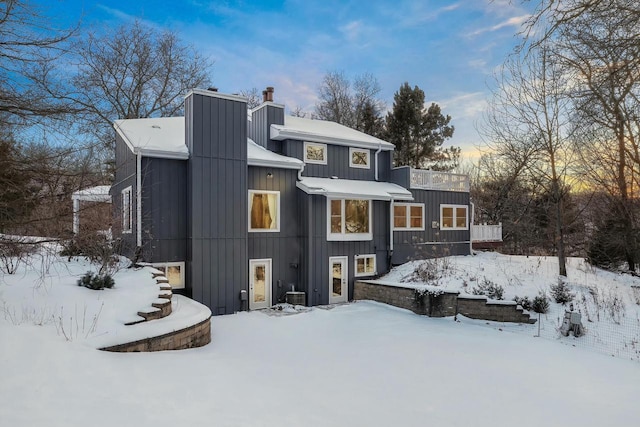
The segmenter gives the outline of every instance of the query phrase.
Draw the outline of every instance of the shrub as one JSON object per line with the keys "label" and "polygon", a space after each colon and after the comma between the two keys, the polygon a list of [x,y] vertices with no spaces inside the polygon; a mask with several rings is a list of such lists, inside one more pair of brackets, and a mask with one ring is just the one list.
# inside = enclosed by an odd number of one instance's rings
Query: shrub
{"label": "shrub", "polygon": [[532,302],[529,298],[528,296],[523,297],[523,298],[516,296],[515,296],[513,300],[525,310],[529,311],[532,310]]}
{"label": "shrub", "polygon": [[551,295],[554,299],[556,303],[565,304],[572,301],[575,295],[571,293],[569,287],[563,279],[559,279],[557,285],[550,285]]}
{"label": "shrub", "polygon": [[472,294],[477,295],[484,295],[492,299],[503,300],[504,289],[502,286],[498,285],[485,277],[482,282],[479,282],[477,286],[472,289]]}
{"label": "shrub", "polygon": [[0,235],[0,272],[8,274],[15,274],[20,264],[27,261],[30,256],[35,252],[36,246],[28,242],[26,238],[16,237],[8,237]]}
{"label": "shrub", "polygon": [[534,298],[531,304],[531,310],[537,313],[547,313],[549,309],[549,301],[547,296],[545,292],[540,292],[538,296],[534,297]]}
{"label": "shrub", "polygon": [[77,281],[78,286],[83,286],[90,289],[97,290],[101,290],[105,288],[112,288],[115,283],[111,275],[107,274],[102,275],[96,274],[92,272],[88,272]]}
{"label": "shrub", "polygon": [[100,266],[99,274],[103,274],[112,273],[118,270],[118,259],[117,255],[119,242],[111,240],[102,234],[96,233],[84,233],[75,236],[64,244],[60,255],[68,257],[82,256],[87,257],[91,262]]}

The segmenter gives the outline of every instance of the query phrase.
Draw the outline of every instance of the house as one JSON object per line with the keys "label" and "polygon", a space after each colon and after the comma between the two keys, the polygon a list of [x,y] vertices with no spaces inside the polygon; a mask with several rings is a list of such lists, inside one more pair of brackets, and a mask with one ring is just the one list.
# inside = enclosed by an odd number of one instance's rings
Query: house
{"label": "house", "polygon": [[354,278],[382,275],[394,265],[418,258],[470,253],[470,206],[468,176],[408,168],[391,168],[394,145],[333,122],[286,116],[283,105],[273,102],[273,89],[269,87],[260,106],[248,112],[245,98],[209,90],[194,89],[185,97],[185,117],[116,120],[116,179],[110,190],[117,218],[113,234],[121,239],[124,255],[141,259],[165,271],[172,286],[211,308],[213,314],[226,314],[247,309],[260,309],[284,300],[288,292],[297,292],[308,306],[348,301],[352,298]]}

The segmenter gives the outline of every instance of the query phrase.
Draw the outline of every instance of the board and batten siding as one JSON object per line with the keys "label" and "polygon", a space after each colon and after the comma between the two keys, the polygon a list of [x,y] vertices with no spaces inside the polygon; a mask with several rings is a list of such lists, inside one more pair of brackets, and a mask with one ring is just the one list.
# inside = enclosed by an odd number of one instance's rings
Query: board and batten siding
{"label": "board and batten siding", "polygon": [[[301,193],[302,229],[306,230],[302,245],[306,254],[304,258],[303,273],[305,279],[305,289],[308,293],[308,303],[312,305],[329,304],[329,258],[336,256],[346,256],[348,267],[348,296],[349,300],[353,299],[353,292],[355,273],[355,255],[375,255],[377,272],[381,274],[388,271],[389,215],[388,217],[389,202],[372,200],[372,222],[373,240],[365,241],[327,241],[327,198],[319,195],[309,195]],[[308,215],[311,208],[311,216]]]}
{"label": "board and batten siding", "polygon": [[[113,219],[113,227],[114,235],[120,237],[122,243],[120,250],[120,254],[128,258],[133,259],[137,244],[136,239],[138,226],[136,213],[137,205],[136,190],[137,192],[136,169],[136,155],[132,152],[118,133],[116,133],[115,158],[116,162],[115,179],[110,191],[112,199]],[[130,233],[122,233],[122,190],[130,186],[132,190],[132,229]]]}
{"label": "board and batten siding", "polygon": [[[306,163],[303,176],[329,178],[334,176],[341,179],[362,180],[375,181],[375,152],[378,150],[368,149],[363,150],[369,151],[370,161],[370,169],[350,167],[350,151],[348,146],[326,144],[327,146],[327,164]],[[283,155],[299,159],[304,161],[304,142],[302,141],[289,139],[284,141],[282,147]],[[378,156],[379,165],[378,180],[383,181],[388,178],[390,166],[389,161],[389,152],[382,151]]]}
{"label": "board and batten siding", "polygon": [[185,100],[186,140],[191,154],[187,169],[187,281],[190,285],[192,298],[208,306],[215,315],[233,313],[242,309],[241,291],[248,288],[247,245],[247,102],[242,98],[198,91],[190,93]]}
{"label": "board and batten siding", "polygon": [[303,249],[301,239],[301,217],[298,200],[300,190],[296,188],[297,170],[259,167],[250,166],[248,172],[248,190],[257,190],[276,191],[280,192],[280,208],[279,214],[280,232],[248,232],[248,259],[272,259],[272,303],[284,302],[285,293],[291,290],[292,284],[295,291],[304,291],[302,284],[301,262],[303,255]]}
{"label": "board and batten siding", "polygon": [[270,150],[277,153],[281,153],[281,141],[270,141],[270,129],[272,124],[280,125],[284,125],[284,106],[268,102],[262,104],[252,111],[252,118],[249,124],[249,137],[257,144]]}
{"label": "board and batten siding", "polygon": [[143,157],[142,162],[142,235],[144,260],[150,262],[185,262],[187,258],[186,248],[187,236],[187,196],[186,192],[187,182],[187,160],[180,160]]}
{"label": "board and batten siding", "polygon": [[[442,204],[465,205],[468,209],[468,226],[471,219],[471,214],[469,193],[463,192],[422,190],[412,189],[411,192],[414,198],[413,203],[423,203],[425,207],[425,231],[393,231],[394,249],[391,264],[396,265],[419,259],[424,259],[450,255],[468,255],[470,251],[469,243],[470,237],[470,230],[440,230],[440,208]],[[437,228],[432,227],[433,220],[439,224]]]}

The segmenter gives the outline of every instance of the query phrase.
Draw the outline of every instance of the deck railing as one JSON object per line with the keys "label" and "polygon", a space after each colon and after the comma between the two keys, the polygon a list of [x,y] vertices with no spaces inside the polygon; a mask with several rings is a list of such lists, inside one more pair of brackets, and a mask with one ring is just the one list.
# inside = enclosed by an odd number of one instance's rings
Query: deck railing
{"label": "deck railing", "polygon": [[502,223],[497,225],[477,224],[473,224],[471,227],[471,238],[472,242],[502,242]]}
{"label": "deck railing", "polygon": [[469,192],[469,179],[468,175],[437,171],[428,170],[410,169],[410,188],[413,189],[436,190],[446,191]]}

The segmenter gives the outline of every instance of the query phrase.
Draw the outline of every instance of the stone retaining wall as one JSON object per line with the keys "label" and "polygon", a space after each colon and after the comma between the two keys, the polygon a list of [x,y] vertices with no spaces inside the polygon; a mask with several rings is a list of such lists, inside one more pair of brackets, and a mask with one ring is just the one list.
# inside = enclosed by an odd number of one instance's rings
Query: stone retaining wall
{"label": "stone retaining wall", "polygon": [[504,322],[527,323],[535,323],[536,319],[530,319],[529,315],[524,313],[522,309],[513,302],[489,302],[486,297],[470,296],[461,296],[456,292],[445,292],[439,295],[422,294],[417,293],[415,289],[397,286],[391,284],[369,283],[362,281],[356,281],[354,287],[354,300],[371,300],[410,310],[415,313],[432,317],[443,317],[461,314],[469,318]]}
{"label": "stone retaining wall", "polygon": [[101,350],[116,352],[147,352],[169,350],[178,350],[199,347],[209,344],[211,340],[210,317],[208,319],[199,323],[183,329],[162,335],[132,342],[103,348]]}

